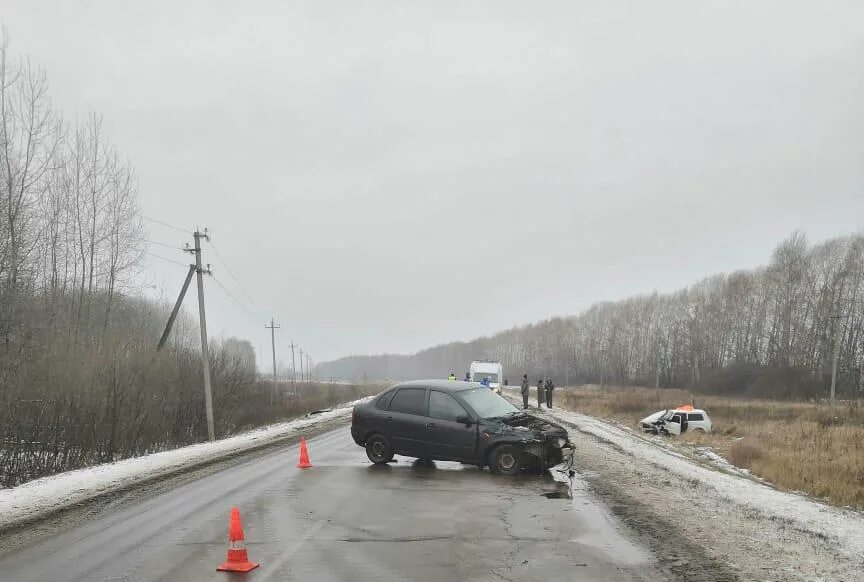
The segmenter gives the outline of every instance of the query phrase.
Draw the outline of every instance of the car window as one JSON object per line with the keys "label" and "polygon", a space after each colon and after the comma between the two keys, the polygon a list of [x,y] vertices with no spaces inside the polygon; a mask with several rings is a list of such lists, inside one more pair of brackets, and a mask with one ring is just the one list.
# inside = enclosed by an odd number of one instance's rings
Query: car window
{"label": "car window", "polygon": [[679,423],[681,422],[681,418],[680,415],[676,414],[669,419],[669,421],[675,423]]}
{"label": "car window", "polygon": [[704,419],[703,415],[701,414],[695,413],[691,413],[689,414],[688,415],[688,420],[691,421],[703,421]]}
{"label": "car window", "polygon": [[403,388],[397,392],[390,403],[390,411],[419,415],[425,415],[426,411],[426,404],[425,400],[426,390],[422,388]]}
{"label": "car window", "polygon": [[503,398],[487,388],[476,388],[459,392],[460,398],[482,418],[488,419],[500,417],[517,412],[518,409]]}
{"label": "car window", "polygon": [[436,391],[430,392],[429,411],[429,416],[435,418],[446,420],[456,421],[457,417],[463,416],[467,416],[467,412],[453,397],[448,394]]}
{"label": "car window", "polygon": [[377,400],[375,405],[377,409],[385,410],[389,407],[390,401],[394,395],[396,391],[389,391],[380,396]]}

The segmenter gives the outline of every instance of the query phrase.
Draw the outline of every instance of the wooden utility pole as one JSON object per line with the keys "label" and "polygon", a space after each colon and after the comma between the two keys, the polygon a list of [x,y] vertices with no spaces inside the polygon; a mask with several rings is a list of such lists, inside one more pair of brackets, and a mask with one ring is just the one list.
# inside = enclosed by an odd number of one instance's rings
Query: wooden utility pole
{"label": "wooden utility pole", "polygon": [[277,375],[275,349],[275,330],[280,328],[281,326],[275,324],[272,317],[269,327],[266,323],[264,327],[271,330],[271,344],[272,356],[273,378],[273,385],[270,397],[270,405],[273,406],[277,387]]}
{"label": "wooden utility pole", "polygon": [[206,324],[206,317],[204,297],[203,274],[213,274],[208,265],[206,270],[202,267],[200,239],[210,240],[206,227],[203,233],[197,230],[193,233],[194,241],[194,247],[189,251],[195,254],[195,265],[197,276],[199,315],[199,322],[201,341],[203,376],[204,382],[206,415],[209,441],[215,441],[214,419],[208,345],[208,338]]}

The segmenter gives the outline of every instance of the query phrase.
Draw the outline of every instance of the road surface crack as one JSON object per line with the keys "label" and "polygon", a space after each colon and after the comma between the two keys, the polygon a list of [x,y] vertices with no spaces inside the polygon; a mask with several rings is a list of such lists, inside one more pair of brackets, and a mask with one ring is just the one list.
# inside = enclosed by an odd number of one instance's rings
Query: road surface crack
{"label": "road surface crack", "polygon": [[351,542],[355,543],[364,542],[371,542],[404,543],[443,540],[450,540],[454,539],[454,536],[444,535],[438,536],[429,536],[407,537],[383,538],[341,538],[337,541],[344,542]]}

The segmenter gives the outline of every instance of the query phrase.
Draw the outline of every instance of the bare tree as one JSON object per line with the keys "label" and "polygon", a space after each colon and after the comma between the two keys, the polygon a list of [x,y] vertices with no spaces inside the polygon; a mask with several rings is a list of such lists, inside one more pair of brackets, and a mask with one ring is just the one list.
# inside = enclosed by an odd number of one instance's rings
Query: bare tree
{"label": "bare tree", "polygon": [[6,319],[14,317],[22,272],[32,249],[38,226],[34,224],[33,207],[37,198],[46,188],[46,176],[52,168],[59,138],[59,122],[52,109],[47,94],[47,81],[44,71],[32,65],[28,59],[14,59],[9,52],[8,36],[4,28],[0,34],[0,199],[2,244],[0,242],[0,274],[4,282],[3,294],[4,314]]}

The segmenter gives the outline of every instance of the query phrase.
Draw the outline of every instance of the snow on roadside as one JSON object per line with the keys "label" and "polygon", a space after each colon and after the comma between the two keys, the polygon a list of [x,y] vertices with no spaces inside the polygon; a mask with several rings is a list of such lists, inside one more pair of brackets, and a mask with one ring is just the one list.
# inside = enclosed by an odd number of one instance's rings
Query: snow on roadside
{"label": "snow on roadside", "polygon": [[729,461],[710,447],[698,446],[692,449],[695,455],[708,461],[715,466],[725,471],[741,475],[748,478],[767,483],[765,480],[760,477],[753,475],[748,469],[736,466]]}
{"label": "snow on roadside", "polygon": [[705,461],[723,471],[756,480],[768,484],[765,480],[752,474],[748,469],[739,467],[733,464],[710,447],[704,446],[695,446],[689,443],[679,441],[675,439],[654,434],[646,434],[641,431],[637,431],[623,423],[615,420],[603,419],[604,423],[624,431],[633,437],[669,451],[673,455],[679,455],[687,458],[687,454]]}
{"label": "snow on roadside", "polygon": [[693,462],[683,455],[649,442],[610,424],[590,416],[558,409],[543,412],[580,430],[612,444],[629,454],[647,460],[655,465],[674,472],[688,479],[697,481],[717,491],[725,499],[757,511],[769,517],[785,521],[804,531],[810,532],[828,540],[832,540],[842,552],[859,557],[864,554],[864,515],[858,512],[836,508],[813,500],[803,495],[780,491],[758,482],[705,467]]}
{"label": "snow on roadside", "polygon": [[349,418],[354,404],[369,400],[363,398],[317,414],[260,428],[232,437],[212,442],[202,443],[143,456],[54,475],[25,483],[10,489],[0,489],[0,528],[4,528],[54,512],[76,504],[156,477],[165,476],[223,457],[256,448],[276,440],[296,435],[330,421]]}

